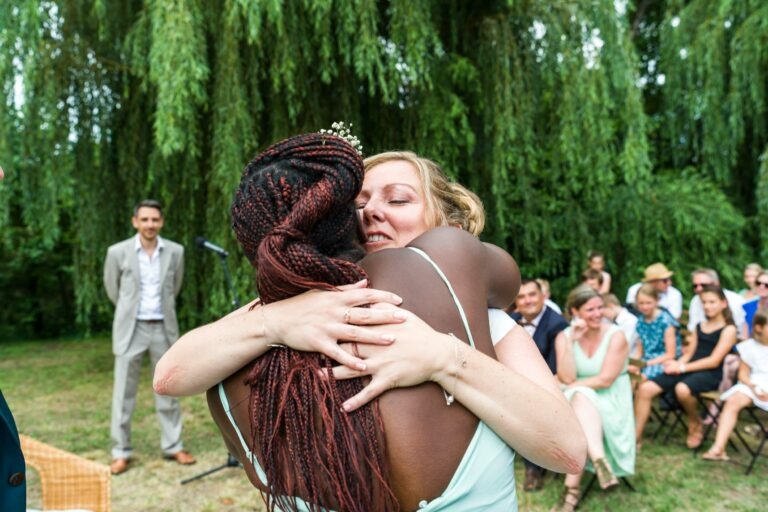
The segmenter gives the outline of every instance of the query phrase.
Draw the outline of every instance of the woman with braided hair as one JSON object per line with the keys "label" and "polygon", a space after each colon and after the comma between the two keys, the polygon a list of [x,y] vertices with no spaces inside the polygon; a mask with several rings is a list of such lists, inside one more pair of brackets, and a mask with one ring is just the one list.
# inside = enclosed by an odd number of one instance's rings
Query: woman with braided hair
{"label": "woman with braided hair", "polygon": [[[335,510],[397,510],[397,499],[388,483],[381,415],[376,404],[361,409],[359,414],[347,414],[341,410],[342,399],[362,390],[360,379],[346,381],[324,378],[320,370],[332,368],[330,359],[321,354],[276,347],[209,392],[209,403],[232,453],[238,454],[252,482],[264,492],[268,507],[284,510],[311,509],[318,506]],[[360,155],[340,137],[310,134],[290,138],[270,147],[246,166],[231,211],[234,232],[246,255],[258,272],[257,286],[263,305],[282,300],[312,289],[330,289],[362,280],[366,274],[355,262],[365,255],[360,246],[353,201],[361,186],[363,176]]]}
{"label": "woman with braided hair", "polygon": [[[410,153],[395,153],[369,159],[362,191],[357,202],[366,237],[365,249],[374,252],[360,263],[378,290],[364,288],[366,281],[338,287],[343,291],[311,291],[262,305],[250,305],[218,321],[185,334],[158,365],[155,375],[155,389],[166,394],[192,394],[208,387],[279,342],[298,350],[319,352],[344,365],[329,372],[331,382],[370,374],[372,380],[358,394],[341,402],[344,411],[353,411],[388,389],[378,400],[387,457],[379,467],[389,466],[386,480],[403,510],[423,504],[432,509],[462,506],[462,500],[450,502],[457,481],[464,484],[462,497],[491,499],[474,508],[490,509],[499,495],[486,487],[491,482],[514,501],[510,446],[544,467],[563,472],[580,470],[585,460],[585,443],[578,424],[532,341],[521,327],[502,328],[495,356],[489,337],[487,303],[501,308],[513,299],[517,284],[493,290],[494,271],[506,257],[500,277],[520,279],[513,261],[502,251],[488,247],[464,231],[450,228],[428,229],[443,223],[479,231],[482,227],[482,210],[473,214],[480,222],[467,222],[469,209],[456,196],[472,197],[434,173],[435,165]],[[496,453],[505,453],[506,466],[493,476],[508,479],[500,483],[481,470],[461,471],[476,438],[488,439],[496,435]],[[287,223],[277,228],[277,235],[320,244],[319,237]],[[407,245],[423,249],[444,273],[446,283],[424,257],[411,250],[378,250]],[[455,300],[446,292],[449,282],[466,311],[467,325],[461,323]],[[244,452],[236,432],[224,429],[234,451]],[[248,424],[248,415],[240,419],[237,404],[231,408],[237,425]],[[293,185],[277,194],[282,198],[295,198]],[[386,489],[375,484],[374,499],[381,500]],[[474,337],[474,349],[455,340]],[[336,491],[320,489],[319,496],[328,497]],[[276,245],[265,260],[281,253]],[[480,477],[467,485],[467,474]],[[339,344],[339,340],[355,340],[355,344]],[[204,363],[196,356],[206,350]],[[228,397],[232,379],[224,387]],[[335,504],[335,496],[322,504]],[[510,509],[509,500],[499,508]],[[274,347],[270,353],[287,350]],[[256,451],[258,461],[265,454]]]}
{"label": "woman with braided hair", "polygon": [[[445,509],[459,503],[466,505],[466,484],[487,503],[502,511],[516,507],[512,449],[461,406],[445,407],[439,386],[428,384],[392,392],[350,414],[342,411],[342,402],[362,390],[362,379],[336,380],[328,357],[278,346],[208,393],[212,410],[232,450],[244,463],[252,482],[265,492],[268,507],[284,510],[311,509],[354,510]],[[410,246],[429,250],[437,244],[467,237],[473,246],[453,262],[482,263],[504,277],[491,281],[492,273],[479,272],[480,284],[465,292],[457,264],[439,267],[451,277],[443,282],[425,253],[402,249],[374,254],[359,265],[353,263],[363,255],[353,200],[359,193],[363,176],[362,161],[350,144],[334,136],[312,134],[290,138],[269,148],[246,167],[232,209],[233,228],[244,252],[258,270],[257,285],[264,305],[316,288],[330,288],[359,281],[369,270],[373,282],[403,293],[406,303],[440,305],[441,315],[430,315],[438,326],[456,333],[490,355],[494,352],[488,335],[486,296],[490,290],[511,302],[516,290],[514,261],[504,252],[489,250],[468,234],[449,228],[421,236]],[[456,281],[463,299],[477,306],[467,306],[466,328],[459,321],[460,302],[452,303],[446,285]],[[457,365],[463,359],[459,338],[453,341]],[[404,265],[413,275],[391,275],[393,267]],[[451,482],[458,469],[471,476]],[[446,393],[445,400],[449,406],[454,399]],[[480,333],[473,337],[469,325]]]}

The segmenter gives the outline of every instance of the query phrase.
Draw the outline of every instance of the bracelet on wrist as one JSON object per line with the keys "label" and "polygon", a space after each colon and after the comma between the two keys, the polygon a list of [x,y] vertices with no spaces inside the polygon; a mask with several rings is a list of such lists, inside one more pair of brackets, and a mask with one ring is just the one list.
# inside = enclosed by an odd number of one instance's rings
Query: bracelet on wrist
{"label": "bracelet on wrist", "polygon": [[279,343],[274,343],[270,342],[269,337],[267,330],[267,321],[265,309],[265,304],[260,301],[260,305],[262,324],[262,330],[264,339],[267,347],[274,348],[288,348],[287,345]]}
{"label": "bracelet on wrist", "polygon": [[446,405],[448,406],[452,405],[455,400],[456,387],[457,385],[459,372],[462,368],[466,368],[467,362],[464,356],[462,347],[463,343],[452,333],[447,333],[453,339],[455,362],[455,369],[453,375],[454,380],[452,393],[448,393],[443,387],[443,393],[446,401]]}
{"label": "bracelet on wrist", "polygon": [[679,364],[679,370],[680,374],[686,373],[685,372],[685,363],[681,362]]}

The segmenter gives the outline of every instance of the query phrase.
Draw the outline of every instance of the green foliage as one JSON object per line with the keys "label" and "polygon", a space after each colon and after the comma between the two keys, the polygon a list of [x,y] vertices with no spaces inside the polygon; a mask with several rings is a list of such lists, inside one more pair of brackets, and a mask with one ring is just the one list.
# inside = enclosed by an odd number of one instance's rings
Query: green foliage
{"label": "green foliage", "polygon": [[[661,42],[659,68],[666,78],[662,133],[666,145],[662,165],[670,164],[676,167],[694,165],[730,192],[754,187],[759,157],[766,139],[768,81],[765,76],[768,64],[768,4],[759,0],[695,0],[681,5],[672,3],[660,27]],[[748,204],[755,199],[747,194]]]}
{"label": "green foliage", "polygon": [[[645,267],[656,261],[663,261],[676,275],[676,285],[687,292],[690,272],[699,267],[718,268],[723,284],[735,287],[740,285],[742,268],[752,256],[746,246],[735,237],[744,232],[745,218],[728,200],[727,196],[709,180],[701,177],[693,168],[680,171],[665,171],[653,177],[647,185],[641,188],[628,185],[617,187],[601,215],[606,222],[596,241],[598,247],[611,247],[611,251],[606,253],[612,268],[626,269],[625,273],[617,275],[616,290],[624,290],[641,277]],[[615,238],[615,233],[623,233],[622,237]]]}
{"label": "green foliage", "polygon": [[448,174],[480,193],[488,213],[486,238],[507,247],[527,274],[549,277],[561,295],[576,282],[589,248],[605,251],[618,290],[637,279],[645,265],[661,259],[682,276],[694,265],[705,264],[718,268],[733,286],[744,262],[768,255],[768,245],[759,232],[768,214],[768,182],[765,160],[768,149],[768,5],[758,0],[705,0],[628,3],[628,12],[618,12],[616,2],[441,2],[434,0],[299,0],[8,0],[0,11],[0,84],[5,100],[0,111],[0,152],[8,177],[0,185],[1,246],[0,285],[15,305],[0,314],[0,325],[10,326],[0,337],[107,329],[112,314],[100,281],[106,247],[132,234],[129,219],[135,201],[153,196],[167,205],[164,235],[187,246],[187,276],[180,301],[182,328],[216,318],[232,306],[217,259],[192,247],[194,236],[204,235],[233,252],[230,262],[240,297],[252,297],[252,270],[239,254],[229,226],[228,208],[243,165],[260,149],[285,136],[329,126],[335,119],[352,122],[368,153],[407,147],[440,162]]}

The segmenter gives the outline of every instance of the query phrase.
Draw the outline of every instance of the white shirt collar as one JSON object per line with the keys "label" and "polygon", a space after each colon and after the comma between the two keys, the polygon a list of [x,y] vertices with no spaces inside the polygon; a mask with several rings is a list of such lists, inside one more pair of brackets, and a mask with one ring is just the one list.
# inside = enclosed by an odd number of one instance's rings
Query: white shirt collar
{"label": "white shirt collar", "polygon": [[[540,312],[530,323],[534,328],[537,328],[542,318],[547,306],[545,304],[544,306]],[[525,318],[522,319],[525,321]]]}
{"label": "white shirt collar", "polygon": [[[142,249],[142,247],[140,239],[140,235],[137,233],[134,237],[134,248],[137,252]],[[158,234],[157,239],[157,250],[161,250],[165,248],[165,245],[163,240]]]}

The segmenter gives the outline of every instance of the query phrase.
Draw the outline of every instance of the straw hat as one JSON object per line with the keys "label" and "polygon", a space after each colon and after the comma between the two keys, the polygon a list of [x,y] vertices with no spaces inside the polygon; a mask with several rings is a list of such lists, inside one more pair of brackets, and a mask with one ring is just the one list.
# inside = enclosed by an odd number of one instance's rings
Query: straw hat
{"label": "straw hat", "polygon": [[670,278],[674,273],[667,268],[663,263],[655,263],[645,268],[643,281],[646,282],[665,279]]}

